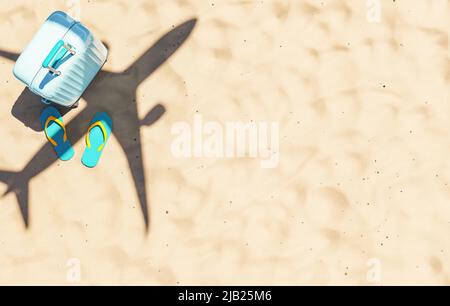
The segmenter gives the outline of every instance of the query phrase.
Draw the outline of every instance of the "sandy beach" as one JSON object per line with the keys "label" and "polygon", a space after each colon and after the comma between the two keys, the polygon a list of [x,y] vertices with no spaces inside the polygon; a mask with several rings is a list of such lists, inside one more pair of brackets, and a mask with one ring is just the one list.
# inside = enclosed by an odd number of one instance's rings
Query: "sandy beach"
{"label": "sandy beach", "polygon": [[[449,46],[450,2],[446,0],[382,1],[378,16],[375,1],[355,0],[192,1],[112,0],[71,1],[61,0],[0,0],[0,142],[0,284],[30,284],[95,285],[99,284],[194,285],[397,285],[401,284],[450,285],[450,50]],[[76,156],[69,162],[58,161],[38,122],[43,104],[12,75],[13,63],[47,18],[56,9],[73,14],[109,47],[109,59],[77,107],[63,115]],[[280,155],[274,167],[261,168],[261,157],[192,156],[183,158],[173,153],[174,127],[182,121],[193,128],[197,117],[223,127],[230,122],[278,123],[279,145],[270,149]],[[114,132],[97,167],[89,170],[79,161],[86,145],[84,138],[90,118],[98,111],[107,111],[114,119]]]}

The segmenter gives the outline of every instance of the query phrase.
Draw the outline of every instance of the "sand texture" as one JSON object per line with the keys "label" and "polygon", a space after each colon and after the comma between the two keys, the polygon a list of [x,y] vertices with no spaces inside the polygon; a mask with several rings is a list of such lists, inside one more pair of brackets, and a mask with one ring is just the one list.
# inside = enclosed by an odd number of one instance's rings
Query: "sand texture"
{"label": "sand texture", "polygon": [[[366,0],[217,1],[87,0],[80,1],[46,0],[0,0],[0,196],[0,238],[0,284],[137,284],[170,285],[275,284],[374,285],[405,284],[450,285],[450,2],[446,0],[382,0],[380,22],[370,22]],[[81,100],[79,107],[63,115],[76,155],[70,162],[58,162],[38,123],[43,104],[11,74],[15,59],[38,30],[47,16],[56,9],[78,13],[82,22],[109,47],[109,60]],[[192,123],[196,115],[223,124],[230,121],[279,122],[279,164],[273,169],[262,169],[258,158],[176,158],[171,150],[173,125],[181,121]],[[91,170],[79,162],[85,146],[83,138],[90,120],[97,111],[106,111],[113,117],[115,134],[109,141],[99,166]]]}

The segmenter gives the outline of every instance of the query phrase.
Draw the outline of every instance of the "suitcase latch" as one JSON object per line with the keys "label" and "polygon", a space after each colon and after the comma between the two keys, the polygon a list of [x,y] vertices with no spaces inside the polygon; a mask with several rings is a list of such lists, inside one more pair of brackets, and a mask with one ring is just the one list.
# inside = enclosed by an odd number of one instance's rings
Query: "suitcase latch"
{"label": "suitcase latch", "polygon": [[75,51],[73,48],[70,44],[66,43],[62,40],[59,40],[52,49],[45,59],[42,65],[42,67],[47,69],[52,73],[58,76],[62,73],[56,69],[55,65],[69,53],[73,56],[77,53]]}

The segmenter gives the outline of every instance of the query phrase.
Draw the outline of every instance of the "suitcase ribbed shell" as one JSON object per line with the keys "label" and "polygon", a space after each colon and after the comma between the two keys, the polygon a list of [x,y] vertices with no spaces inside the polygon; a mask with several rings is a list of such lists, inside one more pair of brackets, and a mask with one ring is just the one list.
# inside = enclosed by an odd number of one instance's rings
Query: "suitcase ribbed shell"
{"label": "suitcase ribbed shell", "polygon": [[[80,23],[75,21],[63,12],[55,12],[48,19],[21,55],[16,63],[14,70],[16,77],[27,85],[31,91],[49,101],[65,106],[70,106],[77,102],[90,83],[106,61],[107,57],[107,50],[103,43],[94,37],[89,30]],[[55,68],[62,74],[58,75],[52,73],[46,68],[42,68],[42,63],[53,47],[61,39],[66,43],[70,44],[77,54],[65,57]]]}

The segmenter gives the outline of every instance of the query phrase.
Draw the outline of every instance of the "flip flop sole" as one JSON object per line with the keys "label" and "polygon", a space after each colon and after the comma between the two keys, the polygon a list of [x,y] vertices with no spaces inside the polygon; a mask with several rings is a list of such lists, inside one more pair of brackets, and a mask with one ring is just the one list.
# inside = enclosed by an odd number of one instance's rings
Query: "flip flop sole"
{"label": "flip flop sole", "polygon": [[[107,143],[112,132],[112,121],[110,117],[105,113],[97,113],[91,121],[89,125],[90,127],[97,122],[101,123],[105,129],[106,133],[104,137],[102,129],[98,126],[96,126],[87,132],[89,133],[90,147],[86,146],[86,148],[84,152],[81,160],[83,164],[87,167],[91,168],[95,167],[98,163],[102,155],[104,149]],[[104,144],[100,151],[97,149],[103,144]]]}

